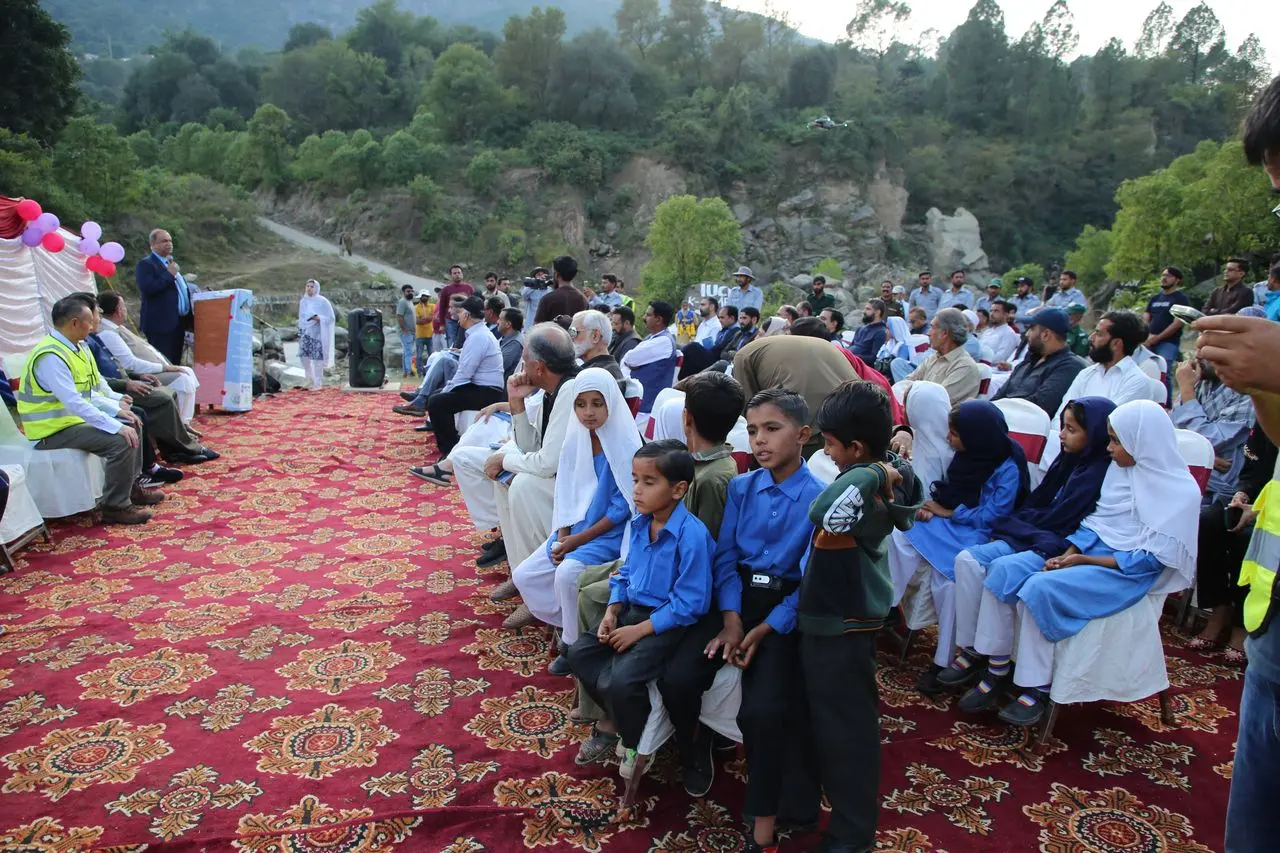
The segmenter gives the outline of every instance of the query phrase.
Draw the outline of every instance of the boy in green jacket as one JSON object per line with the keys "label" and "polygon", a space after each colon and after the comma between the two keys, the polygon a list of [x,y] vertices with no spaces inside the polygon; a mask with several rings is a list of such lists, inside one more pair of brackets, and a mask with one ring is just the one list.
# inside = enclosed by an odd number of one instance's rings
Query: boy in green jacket
{"label": "boy in green jacket", "polygon": [[893,421],[888,396],[878,386],[866,381],[848,381],[824,400],[816,419],[828,453],[842,473],[809,507],[815,532],[801,583],[798,610],[801,662],[816,767],[833,812],[819,851],[823,853],[848,853],[873,849],[878,815],[879,739],[878,696],[875,678],[875,639],[892,605],[893,590],[883,542],[894,529],[909,529],[922,499],[922,489],[907,463],[887,451]]}

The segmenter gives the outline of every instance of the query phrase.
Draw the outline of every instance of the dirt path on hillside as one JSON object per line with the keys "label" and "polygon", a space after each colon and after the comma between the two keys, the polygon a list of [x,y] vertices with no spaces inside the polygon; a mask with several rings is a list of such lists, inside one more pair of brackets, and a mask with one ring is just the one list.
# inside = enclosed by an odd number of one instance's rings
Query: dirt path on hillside
{"label": "dirt path on hillside", "polygon": [[340,256],[344,261],[366,267],[369,271],[386,275],[398,286],[409,285],[417,291],[443,286],[442,282],[409,273],[357,254],[347,256],[341,253],[339,246],[265,217],[258,217],[260,224],[283,239],[296,245],[326,254]]}

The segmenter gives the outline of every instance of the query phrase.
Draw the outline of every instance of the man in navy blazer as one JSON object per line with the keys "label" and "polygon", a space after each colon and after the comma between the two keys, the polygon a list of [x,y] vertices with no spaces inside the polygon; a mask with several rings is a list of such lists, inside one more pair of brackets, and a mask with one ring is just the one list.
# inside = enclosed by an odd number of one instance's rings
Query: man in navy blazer
{"label": "man in navy blazer", "polygon": [[173,240],[167,231],[156,229],[150,233],[150,245],[152,252],[141,260],[136,267],[136,280],[141,299],[140,329],[149,342],[172,364],[181,364],[185,333],[194,327],[191,292],[173,258]]}

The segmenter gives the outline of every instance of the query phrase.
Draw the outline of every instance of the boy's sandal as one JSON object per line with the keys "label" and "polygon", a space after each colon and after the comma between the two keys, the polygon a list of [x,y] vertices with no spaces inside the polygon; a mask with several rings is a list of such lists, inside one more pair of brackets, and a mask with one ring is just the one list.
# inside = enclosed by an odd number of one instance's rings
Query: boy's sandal
{"label": "boy's sandal", "polygon": [[1243,665],[1247,663],[1247,655],[1243,649],[1228,646],[1222,651],[1222,656],[1225,663],[1232,665]]}
{"label": "boy's sandal", "polygon": [[620,742],[619,735],[602,732],[594,724],[590,738],[583,742],[575,759],[575,763],[580,766],[602,763],[609,757],[615,753],[616,746]]}

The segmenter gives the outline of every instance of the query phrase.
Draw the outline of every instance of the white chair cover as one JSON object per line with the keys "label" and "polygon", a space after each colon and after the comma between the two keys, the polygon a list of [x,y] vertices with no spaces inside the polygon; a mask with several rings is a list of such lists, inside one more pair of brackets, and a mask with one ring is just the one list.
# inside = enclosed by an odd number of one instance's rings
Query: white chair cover
{"label": "white chair cover", "polygon": [[839,475],[839,469],[824,449],[820,449],[811,455],[808,461],[810,471],[825,485],[831,485]]}
{"label": "white chair cover", "polygon": [[1127,609],[1111,616],[1090,621],[1081,632],[1055,645],[1051,697],[1056,703],[1080,703],[1104,700],[1122,702],[1132,702],[1152,696],[1169,687],[1164,650],[1158,625],[1166,595],[1152,592]]}
{"label": "white chair cover", "polygon": [[1050,433],[1051,421],[1046,412],[1038,406],[1024,399],[1002,399],[994,402],[1004,415],[1011,435],[1023,448],[1027,455],[1031,489],[1038,486],[1045,472],[1038,463],[1041,459]]}
{"label": "white chair cover", "polygon": [[71,516],[94,509],[102,495],[105,476],[103,463],[100,458],[86,452],[72,449],[40,450],[21,433],[6,407],[0,417],[0,465],[18,465],[26,471],[26,486],[42,517],[47,519]]}
{"label": "white chair cover", "polygon": [[1155,361],[1158,356],[1152,355],[1152,357],[1142,362],[1139,366],[1142,371],[1149,377],[1158,381],[1161,379],[1161,372],[1160,365]]}
{"label": "white chair cover", "polygon": [[[725,663],[718,672],[711,687],[703,694],[700,721],[714,731],[738,743],[742,743],[743,738],[736,722],[736,718],[741,702],[741,670]],[[674,733],[674,728],[665,709],[655,682],[649,682],[648,689],[651,706],[651,711],[637,750],[641,755],[653,755]]]}
{"label": "white chair cover", "polygon": [[1193,431],[1185,429],[1176,429],[1175,433],[1178,449],[1188,466],[1190,472],[1200,487],[1202,494],[1207,490],[1209,477],[1214,465],[1215,453],[1212,443],[1205,437]]}
{"label": "white chair cover", "polygon": [[0,465],[1,469],[8,475],[9,483],[8,501],[0,521],[0,543],[8,543],[16,540],[24,534],[43,525],[43,519],[28,489],[25,471],[20,465]]}

